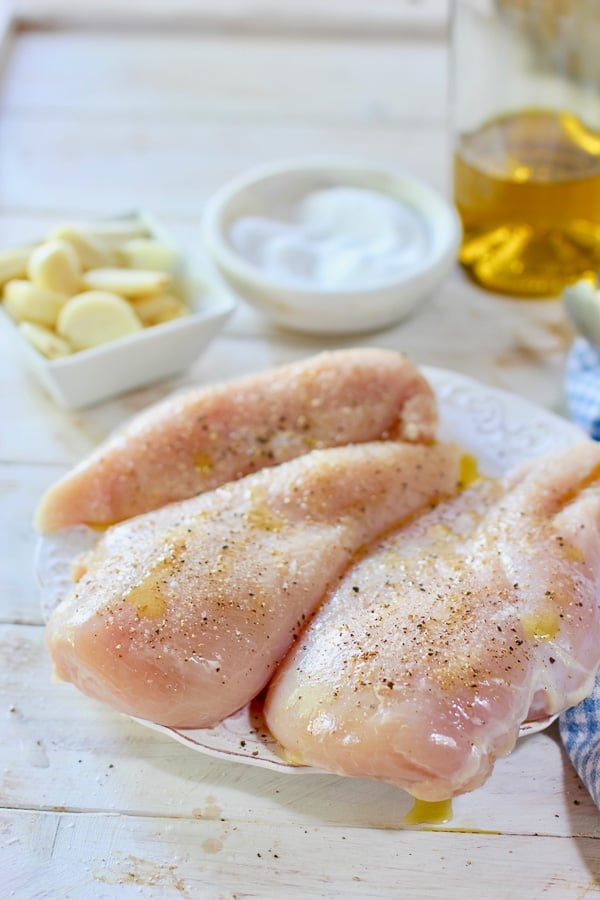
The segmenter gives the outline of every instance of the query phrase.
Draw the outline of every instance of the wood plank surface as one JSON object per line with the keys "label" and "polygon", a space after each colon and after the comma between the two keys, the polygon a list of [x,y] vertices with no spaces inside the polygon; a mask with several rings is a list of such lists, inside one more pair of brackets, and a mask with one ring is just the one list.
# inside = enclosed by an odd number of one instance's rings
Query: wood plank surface
{"label": "wood plank surface", "polygon": [[[511,301],[480,292],[456,269],[414,316],[383,332],[346,338],[314,338],[273,327],[242,301],[222,334],[182,376],[73,413],[58,409],[23,367],[18,344],[3,335],[0,356],[0,515],[5,542],[0,568],[0,894],[17,900],[126,897],[279,898],[458,898],[468,900],[585,900],[600,896],[600,816],[562,750],[556,727],[523,740],[481,789],[454,801],[452,822],[420,830],[403,824],[410,797],[386,784],[318,774],[284,774],[201,755],[81,695],[71,685],[53,683],[32,563],[38,538],[31,527],[32,514],[44,488],[132,414],[175,390],[257,371],[333,347],[378,345],[404,351],[418,363],[456,370],[558,411],[564,411],[563,368],[572,333],[560,303]],[[203,205],[217,185],[255,164],[304,154],[350,155],[417,173],[449,196],[450,150],[446,118],[447,0],[306,0],[299,4],[280,0],[142,0],[78,3],[73,0],[19,0],[22,26],[5,52],[0,84],[0,248],[40,238],[59,220],[146,208],[158,213],[191,260],[205,265],[200,226]]]}
{"label": "wood plank surface", "polygon": [[144,28],[163,29],[200,28],[232,32],[241,31],[257,33],[282,31],[286,33],[301,31],[318,35],[323,33],[376,35],[429,33],[436,34],[445,31],[450,0],[367,0],[302,0],[301,4],[293,0],[202,0],[171,0],[168,4],[161,0],[130,0],[125,4],[118,0],[109,0],[81,3],[76,0],[14,0],[15,11],[21,20],[32,26],[72,28],[93,23],[99,26],[138,29]]}
{"label": "wood plank surface", "polygon": [[[306,119],[327,124],[350,122],[385,124],[407,118],[444,125],[447,88],[447,44],[442,40],[396,38],[371,42],[363,38],[309,40],[283,34],[279,39],[193,35],[132,35],[90,31],[74,32],[24,32],[13,45],[1,95],[2,110],[22,116],[43,113],[44,119],[58,112],[76,112],[88,118],[95,115],[163,120],[256,122],[292,122]],[[418,92],[408,88],[416,67],[421,73]],[[364,66],[365,53],[373,56],[369,65]],[[77,70],[77,79],[69,78]]]}
{"label": "wood plank surface", "polygon": [[0,831],[5,841],[0,853],[7,892],[37,900],[50,896],[77,899],[87,897],[110,900],[117,897],[201,898],[205,900],[259,900],[347,898],[417,897],[421,900],[478,896],[500,900],[588,900],[596,895],[600,862],[600,842],[583,838],[572,840],[542,836],[495,836],[476,834],[404,833],[354,828],[331,829],[316,825],[262,825],[258,828],[222,820],[174,820],[169,818],[23,812],[0,815]]}
{"label": "wood plank surface", "polygon": [[417,125],[409,131],[382,126],[267,123],[259,129],[247,123],[164,120],[158,114],[151,120],[86,118],[57,113],[49,117],[32,118],[6,114],[3,126],[3,138],[0,148],[0,175],[4,209],[110,214],[151,205],[157,212],[184,215],[198,219],[205,200],[223,183],[245,169],[270,162],[307,156],[354,158],[373,166],[405,168],[443,190],[448,181],[448,151],[444,129]]}

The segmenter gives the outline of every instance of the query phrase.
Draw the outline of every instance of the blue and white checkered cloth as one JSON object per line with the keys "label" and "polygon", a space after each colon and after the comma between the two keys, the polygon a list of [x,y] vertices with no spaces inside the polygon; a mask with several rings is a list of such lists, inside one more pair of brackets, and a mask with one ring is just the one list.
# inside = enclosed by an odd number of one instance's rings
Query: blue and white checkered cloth
{"label": "blue and white checkered cloth", "polygon": [[567,362],[565,377],[565,394],[570,415],[574,422],[588,432],[593,439],[600,440],[600,348],[590,344],[584,337],[577,337],[573,344]]}
{"label": "blue and white checkered cloth", "polygon": [[559,717],[559,729],[563,745],[577,773],[585,785],[597,806],[600,807],[600,682],[598,678],[592,695],[578,705],[567,710]]}
{"label": "blue and white checkered cloth", "polygon": [[[592,695],[580,704],[566,711],[560,716],[559,723],[561,739],[574,767],[596,804],[600,808],[600,675]],[[574,342],[568,358],[565,379],[565,394],[570,414],[573,420],[596,440],[600,440],[600,349],[579,336]]]}

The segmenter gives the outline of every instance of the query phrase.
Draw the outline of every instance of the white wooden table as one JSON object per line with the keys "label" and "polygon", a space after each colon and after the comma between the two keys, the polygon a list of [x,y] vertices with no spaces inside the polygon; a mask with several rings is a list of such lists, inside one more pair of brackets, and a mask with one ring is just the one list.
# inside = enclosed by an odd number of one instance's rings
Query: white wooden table
{"label": "white wooden table", "polygon": [[[259,369],[350,342],[302,337],[274,329],[242,305],[223,334],[184,377],[71,415],[57,408],[21,368],[16,348],[5,341],[0,348],[0,479],[3,550],[0,565],[0,896],[21,898],[190,897],[213,898],[578,898],[600,896],[600,816],[571,768],[554,730],[524,739],[481,790],[456,800],[450,824],[419,830],[402,825],[411,799],[386,785],[314,774],[294,777],[203,757],[85,698],[67,684],[53,684],[31,561],[36,539],[30,519],[41,490],[133,412],[185,383],[202,383]],[[446,51],[442,0],[418,3],[262,3],[148,3],[143,21],[133,14],[144,4],[107,3],[86,18],[89,4],[31,2],[21,6],[30,24],[6,40],[0,99],[0,247],[40,234],[60,218],[148,207],[159,214],[190,253],[199,253],[199,218],[205,198],[223,181],[251,165],[293,155],[343,152],[411,170],[447,193],[449,158],[445,127]],[[401,349],[419,363],[458,370],[558,411],[562,409],[562,369],[571,334],[558,302],[514,302],[478,292],[457,269],[420,313],[393,329],[352,342]]]}

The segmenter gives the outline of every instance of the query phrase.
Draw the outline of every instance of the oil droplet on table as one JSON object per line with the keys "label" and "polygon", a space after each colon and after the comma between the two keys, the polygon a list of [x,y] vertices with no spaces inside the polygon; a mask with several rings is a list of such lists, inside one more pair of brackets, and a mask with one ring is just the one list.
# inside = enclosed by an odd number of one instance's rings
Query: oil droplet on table
{"label": "oil droplet on table", "polygon": [[431,825],[435,825],[442,824],[451,820],[452,816],[452,803],[450,799],[432,802],[415,799],[413,807],[405,816],[403,822],[408,825],[426,824]]}

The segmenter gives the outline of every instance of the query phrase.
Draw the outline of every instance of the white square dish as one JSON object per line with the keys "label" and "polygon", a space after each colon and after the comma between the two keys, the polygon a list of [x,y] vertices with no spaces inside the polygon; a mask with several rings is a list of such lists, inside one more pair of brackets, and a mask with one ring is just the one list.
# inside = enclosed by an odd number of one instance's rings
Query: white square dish
{"label": "white square dish", "polygon": [[[36,350],[20,333],[17,325],[0,305],[0,329],[8,340],[18,344],[24,363],[60,406],[69,409],[81,408],[181,372],[193,363],[222,328],[236,306],[230,293],[206,275],[188,270],[182,255],[182,265],[176,276],[177,293],[190,309],[190,315],[147,328],[121,339],[50,361]],[[167,233],[150,215],[121,217],[123,221],[142,221],[151,236],[174,245]]]}

